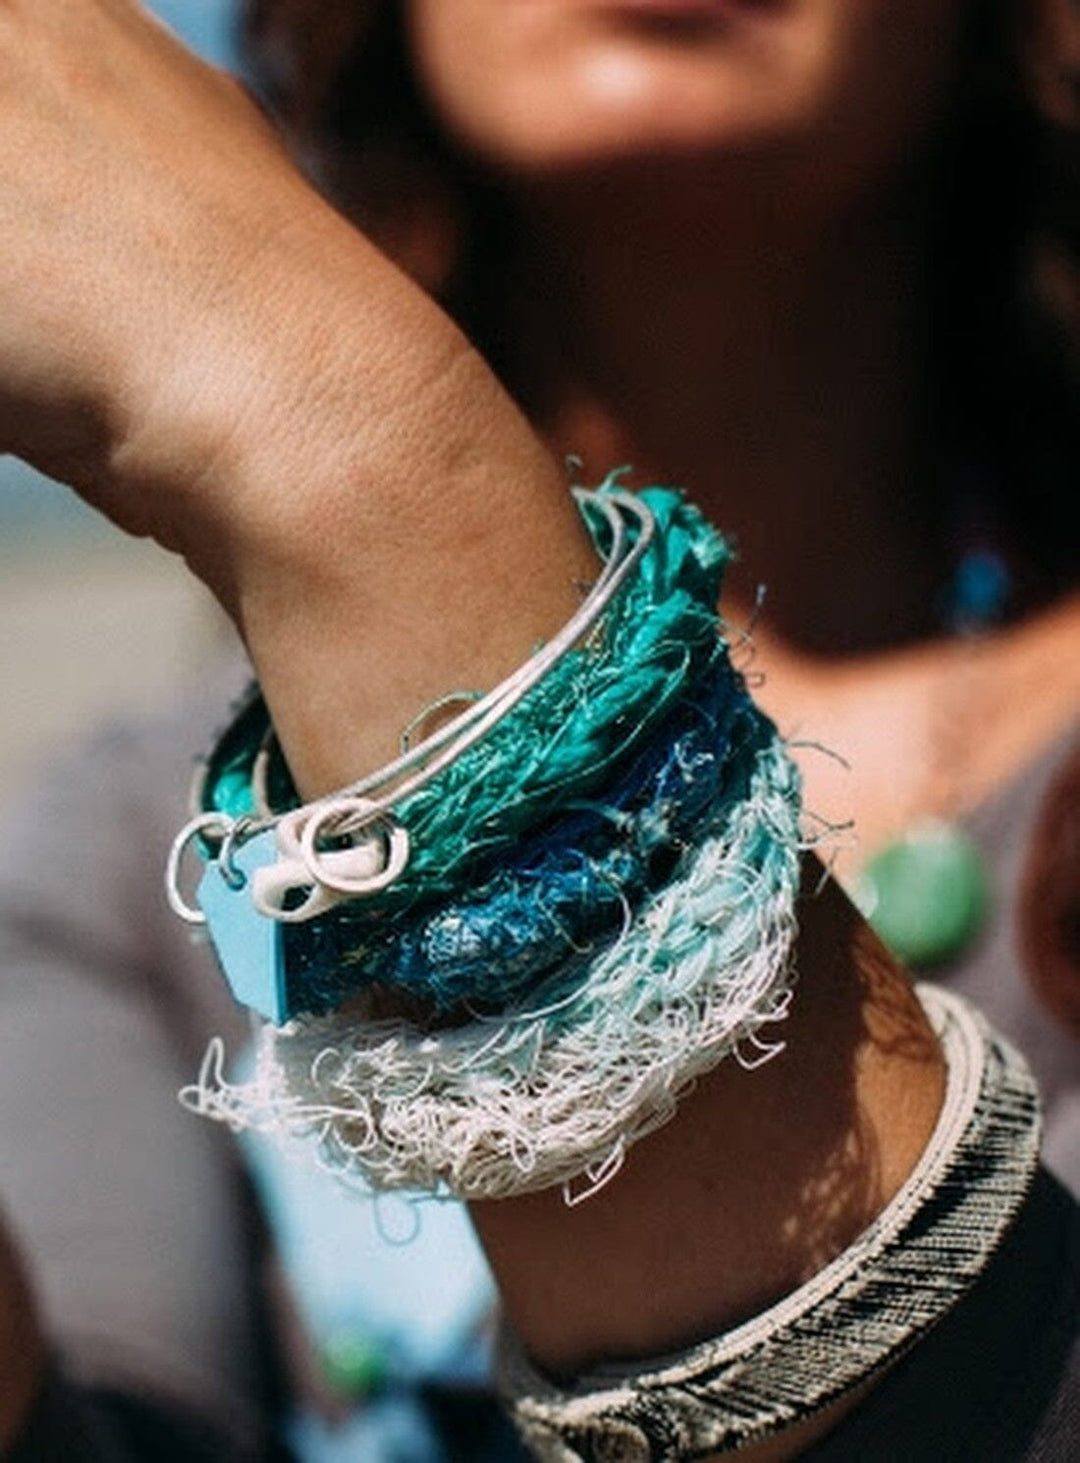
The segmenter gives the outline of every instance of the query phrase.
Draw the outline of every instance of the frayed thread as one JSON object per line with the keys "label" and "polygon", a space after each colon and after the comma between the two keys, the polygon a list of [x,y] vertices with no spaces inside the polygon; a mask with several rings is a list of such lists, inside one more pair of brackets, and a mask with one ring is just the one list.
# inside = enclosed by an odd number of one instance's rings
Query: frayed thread
{"label": "frayed thread", "polygon": [[787,1015],[794,975],[795,902],[799,884],[799,777],[777,734],[763,717],[745,798],[707,830],[664,889],[648,898],[617,940],[590,964],[578,986],[545,1002],[543,989],[495,1018],[476,1018],[451,1030],[425,1031],[405,1021],[353,1022],[339,1017],[305,1017],[259,1033],[254,1080],[235,1086],[225,1076],[223,1047],[212,1045],[197,1082],[181,1095],[187,1107],[233,1126],[313,1139],[326,1166],[364,1189],[403,1189],[470,1199],[497,1198],[563,1184],[569,1202],[578,1202],[612,1179],[632,1144],[670,1119],[685,1089],[726,1056],[766,1060],[781,1048],[761,1033]]}

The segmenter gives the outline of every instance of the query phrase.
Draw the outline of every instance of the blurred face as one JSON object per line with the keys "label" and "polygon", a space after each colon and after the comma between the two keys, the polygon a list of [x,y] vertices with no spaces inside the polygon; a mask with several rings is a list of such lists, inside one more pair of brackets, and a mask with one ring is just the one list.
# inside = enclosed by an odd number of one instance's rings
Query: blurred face
{"label": "blurred face", "polygon": [[767,154],[802,159],[805,169],[861,177],[888,169],[926,132],[947,96],[962,0],[404,0],[420,77],[444,126],[466,148],[503,172],[540,175],[638,157]]}

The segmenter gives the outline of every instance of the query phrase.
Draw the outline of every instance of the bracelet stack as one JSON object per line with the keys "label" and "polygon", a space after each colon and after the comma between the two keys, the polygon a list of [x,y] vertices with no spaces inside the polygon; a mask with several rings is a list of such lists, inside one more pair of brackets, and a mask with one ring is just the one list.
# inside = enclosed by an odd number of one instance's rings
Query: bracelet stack
{"label": "bracelet stack", "polygon": [[[245,704],[210,756],[197,783],[197,814],[175,842],[168,878],[172,905],[191,922],[205,922],[234,995],[262,1015],[255,1080],[238,1088],[224,1079],[220,1044],[213,1045],[187,1103],[227,1122],[316,1137],[326,1163],[370,1185],[480,1198],[564,1184],[569,1199],[593,1191],[617,1170],[630,1143],[668,1118],[684,1086],[730,1053],[755,1063],[774,1049],[758,1032],[787,1011],[799,865],[799,780],[773,726],[753,705],[721,634],[715,611],[727,544],[677,492],[657,488],[630,495],[614,480],[575,495],[603,566],[574,620],[493,692],[447,698],[466,709],[377,773],[330,797],[300,806],[258,693]],[[206,862],[194,907],[178,891],[183,850],[195,840]],[[374,1019],[389,999],[410,1017]]]}

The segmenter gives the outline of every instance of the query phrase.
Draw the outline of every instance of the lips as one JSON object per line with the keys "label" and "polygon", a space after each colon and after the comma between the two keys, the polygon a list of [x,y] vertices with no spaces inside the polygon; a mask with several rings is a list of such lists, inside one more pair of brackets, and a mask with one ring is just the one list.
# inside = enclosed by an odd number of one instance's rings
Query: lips
{"label": "lips", "polygon": [[721,23],[739,16],[768,9],[774,4],[774,0],[598,0],[598,7],[611,12],[669,23]]}
{"label": "lips", "polygon": [[721,17],[734,11],[759,8],[761,0],[609,0],[605,8],[663,16],[695,18]]}

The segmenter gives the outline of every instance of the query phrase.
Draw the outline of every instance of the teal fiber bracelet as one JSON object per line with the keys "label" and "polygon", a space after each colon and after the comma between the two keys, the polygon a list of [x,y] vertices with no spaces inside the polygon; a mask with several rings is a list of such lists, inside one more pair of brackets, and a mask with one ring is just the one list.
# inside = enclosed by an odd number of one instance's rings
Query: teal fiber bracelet
{"label": "teal fiber bracelet", "polygon": [[[314,1138],[328,1167],[367,1186],[490,1199],[563,1184],[572,1203],[615,1175],[629,1147],[670,1117],[680,1094],[726,1056],[752,1067],[781,1049],[774,1029],[789,1009],[801,847],[799,776],[776,729],[757,708],[728,656],[715,613],[726,543],[678,493],[656,488],[632,498],[611,481],[578,499],[604,563],[580,613],[507,681],[391,765],[327,800],[298,809],[280,763],[258,801],[268,722],[258,701],[245,708],[209,760],[198,819],[177,842],[206,830],[210,854],[198,895],[226,974],[239,999],[270,1017],[257,1034],[255,1077],[240,1087],[227,1080],[220,1042],[210,1048],[199,1081],[182,1100],[231,1124]],[[443,940],[442,918],[455,926],[449,952],[390,952],[395,931]],[[381,1020],[382,1003],[350,1000],[365,978],[395,991],[397,1015]],[[565,911],[571,914],[550,946],[530,932]],[[296,908],[272,905],[288,877]],[[603,929],[596,918],[605,899],[619,917]],[[589,860],[588,876],[575,886],[578,857]],[[318,983],[325,1003],[305,1007]],[[346,967],[356,958],[358,987]]]}
{"label": "teal fiber bracelet", "polygon": [[198,1082],[182,1095],[188,1107],[229,1124],[316,1143],[323,1165],[364,1188],[412,1190],[472,1199],[498,1198],[564,1184],[572,1202],[596,1190],[617,1172],[630,1145],[671,1117],[681,1092],[726,1057],[754,1067],[783,1048],[779,1024],[789,1009],[800,855],[798,774],[773,726],[747,700],[732,741],[733,762],[727,792],[662,889],[648,898],[615,941],[589,960],[571,990],[550,1000],[526,999],[503,1012],[437,1028],[402,1017],[375,1021],[356,1010],[262,1026],[257,1035],[255,1076],[237,1087],[225,1074],[221,1042],[210,1045]]}
{"label": "teal fiber bracelet", "polygon": [[496,1012],[544,989],[544,1000],[572,987],[586,964],[613,940],[650,892],[664,885],[680,857],[738,781],[732,740],[743,732],[746,692],[736,671],[723,658],[702,681],[692,683],[669,714],[599,791],[550,817],[495,860],[478,860],[467,891],[373,919],[362,901],[347,903],[282,932],[287,1008],[298,1013],[331,1011],[374,984],[404,992],[440,1016],[464,1010]]}
{"label": "teal fiber bracelet", "polygon": [[[391,878],[366,893],[373,913],[410,907],[418,898],[443,898],[465,888],[477,857],[494,857],[561,803],[596,789],[669,711],[684,688],[724,654],[716,623],[716,600],[727,551],[725,542],[678,493],[653,488],[631,498],[611,478],[598,493],[578,493],[582,513],[601,553],[614,554],[612,523],[624,537],[636,538],[637,564],[583,642],[564,649],[508,714],[495,716],[483,736],[429,775],[407,777],[374,805],[368,796],[386,783],[386,770],[311,807],[310,818],[319,820],[319,838],[309,838],[307,866],[316,876],[319,849],[334,850],[325,863],[341,862],[340,848],[363,821],[408,834],[408,852]],[[225,842],[225,872],[239,882],[244,872],[233,862],[242,844],[289,819],[297,799],[283,767],[271,765],[271,808],[258,808],[254,775],[270,722],[258,695],[242,709],[209,758],[199,795],[201,827],[188,829]],[[399,761],[416,762],[426,743]],[[326,884],[347,894],[353,890],[326,878]],[[281,910],[289,922],[304,915]]]}
{"label": "teal fiber bracelet", "polygon": [[[649,488],[633,500],[611,479],[595,494],[578,494],[583,514],[601,554],[614,554],[613,509],[625,516],[629,504],[638,520],[638,563],[585,641],[567,650],[506,716],[417,790],[387,805],[393,838],[407,829],[407,856],[378,890],[348,904],[350,921],[381,917],[458,894],[467,887],[478,859],[490,862],[558,808],[603,786],[692,684],[727,656],[716,621],[715,604],[728,549],[723,540],[677,492]],[[242,916],[248,887],[272,877],[289,811],[280,804],[260,819],[253,794],[253,769],[270,724],[260,698],[245,705],[210,757],[201,790],[201,815],[186,831],[216,834],[218,883],[204,878],[199,897],[224,963],[235,965],[243,948],[249,952],[238,996],[278,1021],[298,1008],[287,991],[285,937],[249,921],[246,935],[215,935]],[[296,799],[280,768],[270,781],[274,798]],[[378,774],[337,797],[346,803],[379,782]],[[278,973],[273,981],[255,973],[271,950]],[[308,916],[283,909],[278,918],[295,924]],[[349,833],[348,824],[325,821],[328,833]]]}
{"label": "teal fiber bracelet", "polygon": [[[388,910],[421,897],[440,897],[466,886],[469,866],[478,854],[495,855],[560,803],[600,785],[606,775],[666,713],[685,685],[725,651],[718,634],[716,608],[722,571],[730,556],[725,540],[677,492],[654,487],[637,495],[655,519],[656,532],[637,569],[586,643],[573,648],[485,738],[418,791],[393,805],[396,820],[408,827],[413,847],[407,870],[372,905]],[[271,724],[261,699],[248,706],[210,759],[201,797],[201,813],[219,812],[231,819],[259,816],[251,784],[256,757]],[[295,790],[280,763],[270,781],[281,802],[272,811],[277,815],[296,806]],[[607,551],[606,524],[587,496],[579,500],[600,555]],[[595,498],[617,492],[615,479],[608,479]]]}

